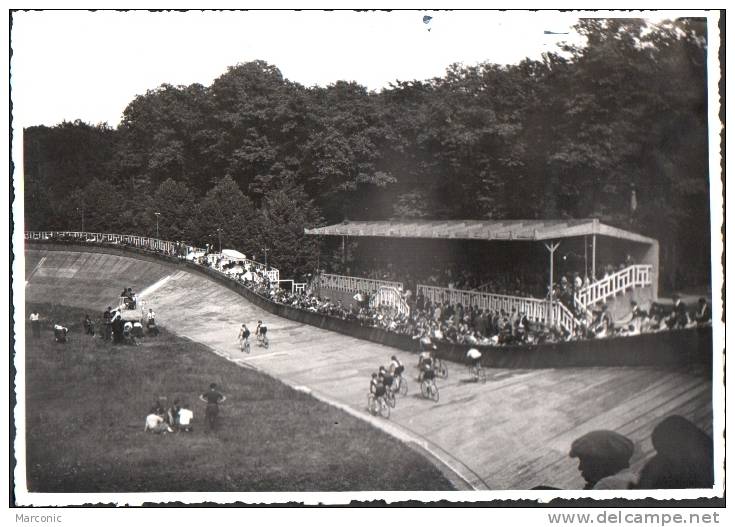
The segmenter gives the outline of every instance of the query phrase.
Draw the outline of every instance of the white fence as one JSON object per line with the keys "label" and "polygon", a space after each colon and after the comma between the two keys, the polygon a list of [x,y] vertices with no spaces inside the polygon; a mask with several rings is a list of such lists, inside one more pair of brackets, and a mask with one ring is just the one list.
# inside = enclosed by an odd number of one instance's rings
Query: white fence
{"label": "white fence", "polygon": [[[108,243],[133,246],[135,247],[165,252],[169,254],[176,254],[177,246],[176,242],[141,236],[117,234],[71,231],[27,231],[25,234],[25,239],[38,240],[73,240],[90,243]],[[191,246],[184,245],[188,252],[204,252],[204,249]],[[179,244],[180,248],[183,244]]]}
{"label": "white fence", "polygon": [[322,273],[317,277],[316,282],[319,286],[339,291],[355,293],[365,291],[373,293],[384,287],[399,289],[403,289],[403,284],[400,282],[395,282],[378,280],[356,277]]}
{"label": "white fence", "polygon": [[[131,246],[146,249],[163,252],[173,255],[177,255],[177,243],[175,242],[142,236],[102,233],[71,231],[25,231],[25,239],[36,240],[58,240],[62,241],[71,240],[89,243],[107,243]],[[260,272],[264,272],[272,282],[278,282],[280,278],[280,273],[278,269],[272,267],[267,270],[264,264],[247,259],[240,260]],[[186,249],[186,254],[180,254],[185,257],[190,254],[204,254],[206,249],[178,243],[178,250],[182,247]]]}
{"label": "white fence", "polygon": [[631,288],[648,286],[652,284],[653,267],[650,265],[632,265],[607,277],[597,281],[581,289],[575,296],[575,301],[576,305],[585,310],[599,302],[626,291]]}

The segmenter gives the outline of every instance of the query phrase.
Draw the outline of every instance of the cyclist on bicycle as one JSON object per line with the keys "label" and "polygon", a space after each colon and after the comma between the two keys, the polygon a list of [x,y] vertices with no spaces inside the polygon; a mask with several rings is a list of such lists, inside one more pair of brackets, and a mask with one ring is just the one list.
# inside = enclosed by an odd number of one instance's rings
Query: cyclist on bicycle
{"label": "cyclist on bicycle", "polygon": [[423,374],[426,369],[433,369],[434,365],[433,356],[432,352],[429,350],[423,350],[419,355],[419,359],[417,367],[419,368],[419,382],[421,382],[423,378]]}
{"label": "cyclist on bicycle", "polygon": [[394,390],[393,384],[394,380],[394,377],[384,366],[380,366],[379,370],[379,374],[378,376],[383,385],[386,390]]}
{"label": "cyclist on bicycle", "polygon": [[377,373],[372,373],[370,384],[370,392],[375,398],[377,400],[384,398],[386,391],[385,387]]}
{"label": "cyclist on bicycle", "polygon": [[394,354],[391,358],[391,362],[389,366],[389,372],[395,377],[401,376],[404,370],[404,367]]}
{"label": "cyclist on bicycle", "polygon": [[481,352],[475,348],[470,348],[466,354],[467,358],[471,361],[471,366],[475,371],[479,370],[481,366],[480,363],[482,356]]}
{"label": "cyclist on bicycle", "polygon": [[256,335],[257,339],[267,346],[268,341],[267,338],[267,328],[259,319],[256,329]]}
{"label": "cyclist on bicycle", "polygon": [[250,334],[250,332],[246,325],[247,324],[242,324],[238,335],[238,339],[240,343],[241,350],[244,351],[249,345],[248,341]]}

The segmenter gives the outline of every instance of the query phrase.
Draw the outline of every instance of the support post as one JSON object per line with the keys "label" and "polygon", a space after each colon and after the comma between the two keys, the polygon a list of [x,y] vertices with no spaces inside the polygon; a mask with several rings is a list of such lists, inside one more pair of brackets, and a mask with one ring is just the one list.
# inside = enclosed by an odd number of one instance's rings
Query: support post
{"label": "support post", "polygon": [[545,246],[549,252],[550,258],[550,266],[549,289],[548,296],[549,300],[548,309],[548,321],[550,325],[552,321],[553,303],[553,287],[554,257],[554,253],[560,245],[560,241],[555,244],[553,242],[549,244],[545,244]]}
{"label": "support post", "polygon": [[341,262],[344,267],[345,261],[345,237],[343,234],[342,239],[342,247]]}
{"label": "support post", "polygon": [[588,277],[588,273],[589,269],[588,264],[588,240],[586,235],[584,238],[584,247],[585,267],[585,279],[589,278]]}
{"label": "support post", "polygon": [[592,281],[596,280],[596,234],[592,234]]}

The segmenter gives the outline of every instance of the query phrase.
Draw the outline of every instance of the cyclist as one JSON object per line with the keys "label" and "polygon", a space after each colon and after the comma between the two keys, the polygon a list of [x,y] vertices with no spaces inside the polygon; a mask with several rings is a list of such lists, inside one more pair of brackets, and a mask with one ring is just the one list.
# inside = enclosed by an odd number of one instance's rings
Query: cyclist
{"label": "cyclist", "polygon": [[395,391],[393,384],[394,382],[394,377],[384,366],[380,366],[379,371],[379,379],[385,388],[386,391],[389,390]]}
{"label": "cyclist", "polygon": [[471,369],[478,375],[481,368],[481,364],[480,363],[482,356],[481,352],[475,348],[470,348],[466,354],[467,358],[471,361]]}
{"label": "cyclist", "polygon": [[259,319],[256,329],[256,337],[262,346],[268,347],[267,328]]}
{"label": "cyclist", "polygon": [[420,383],[423,379],[423,374],[426,369],[432,369],[433,371],[434,363],[432,353],[429,349],[422,351],[419,355],[419,359],[417,367],[419,368],[419,376],[418,380]]}
{"label": "cyclist", "polygon": [[395,377],[400,377],[404,371],[404,367],[394,354],[391,358],[391,362],[389,366],[389,372]]}
{"label": "cyclist", "polygon": [[382,382],[377,373],[373,372],[371,377],[370,386],[370,394],[372,394],[376,401],[381,402],[381,399],[383,404],[387,404],[384,399],[386,392],[385,386]]}
{"label": "cyclist", "polygon": [[207,403],[205,415],[209,430],[213,430],[215,428],[215,424],[219,409],[218,405],[227,399],[224,395],[217,391],[217,387],[216,383],[211,383],[208,391],[200,395],[199,397],[203,402]]}
{"label": "cyclist", "polygon": [[246,325],[247,324],[242,324],[242,325],[239,331],[238,338],[240,345],[241,351],[245,351],[249,352],[250,348],[249,341],[250,332]]}

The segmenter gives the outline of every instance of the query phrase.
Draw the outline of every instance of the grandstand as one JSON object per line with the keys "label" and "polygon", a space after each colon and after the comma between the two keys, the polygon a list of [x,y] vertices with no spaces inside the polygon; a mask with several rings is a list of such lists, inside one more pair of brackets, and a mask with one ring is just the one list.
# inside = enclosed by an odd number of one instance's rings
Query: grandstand
{"label": "grandstand", "polygon": [[[634,299],[640,304],[649,304],[658,299],[659,249],[657,240],[601,223],[598,219],[579,220],[397,221],[346,221],[339,224],[304,230],[307,235],[340,238],[343,246],[348,238],[374,245],[367,251],[373,254],[384,253],[385,258],[394,258],[403,251],[414,252],[421,250],[437,253],[458,252],[460,260],[466,253],[491,250],[509,251],[511,265],[519,264],[512,258],[536,258],[537,275],[547,274],[549,289],[553,288],[555,252],[561,248],[570,250],[572,255],[583,251],[585,259],[583,275],[592,281],[574,291],[573,306],[558,301],[549,301],[548,297],[534,298],[501,294],[479,287],[474,290],[462,290],[447,285],[441,286],[415,283],[415,292],[434,302],[447,302],[495,310],[522,311],[533,320],[552,326],[560,326],[568,333],[574,333],[580,315],[592,318],[592,309],[600,302],[611,302],[615,318],[623,318],[630,310],[629,300]],[[371,291],[381,286],[400,290],[404,284],[378,283],[370,289],[361,277],[331,275],[320,277],[319,286],[328,291],[344,291],[354,293],[365,290]],[[607,256],[616,253],[638,263],[604,275],[598,268],[598,252],[602,248]],[[528,243],[544,246],[548,253],[548,263],[544,262],[528,247]],[[401,302],[401,294],[395,294],[387,303],[397,307]],[[386,240],[399,241],[390,248],[373,246]],[[518,249],[510,245],[524,244],[519,257]],[[462,246],[446,245],[452,242],[465,242]]]}

